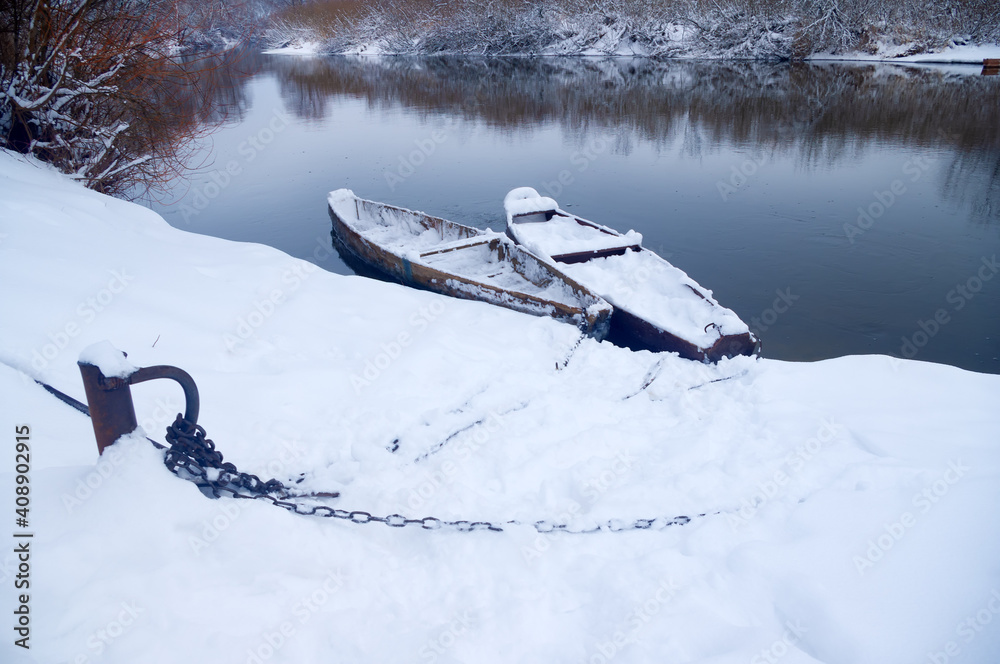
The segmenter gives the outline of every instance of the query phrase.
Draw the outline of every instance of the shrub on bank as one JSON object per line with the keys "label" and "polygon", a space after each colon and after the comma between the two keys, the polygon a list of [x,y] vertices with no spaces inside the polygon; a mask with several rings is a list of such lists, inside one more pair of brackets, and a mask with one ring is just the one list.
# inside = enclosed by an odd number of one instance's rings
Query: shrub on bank
{"label": "shrub on bank", "polygon": [[1000,39],[1000,4],[989,0],[927,0],[917,3],[900,0],[670,0],[654,3],[625,0],[464,0],[442,3],[426,0],[366,3],[359,0],[319,0],[282,11],[266,32],[266,39],[273,47],[315,42],[323,52],[379,52],[401,54],[459,53],[488,55],[531,54],[631,53],[656,57],[694,56],[763,59],[795,59],[818,53],[902,51],[920,52],[945,46],[953,39],[978,42]]}

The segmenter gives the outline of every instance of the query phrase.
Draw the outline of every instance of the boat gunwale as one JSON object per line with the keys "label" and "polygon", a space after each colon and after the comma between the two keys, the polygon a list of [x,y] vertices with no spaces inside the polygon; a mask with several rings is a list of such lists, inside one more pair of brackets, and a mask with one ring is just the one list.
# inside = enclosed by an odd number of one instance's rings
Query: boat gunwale
{"label": "boat gunwale", "polygon": [[[405,283],[417,284],[428,290],[466,299],[477,299],[471,294],[448,288],[446,282],[450,280],[488,292],[492,295],[488,302],[530,314],[528,307],[553,309],[552,317],[569,322],[599,334],[613,312],[613,308],[606,300],[515,242],[506,242],[502,234],[486,231],[420,212],[358,197],[351,193],[356,202],[380,209],[387,209],[412,216],[427,229],[450,227],[461,233],[469,233],[464,240],[482,238],[482,242],[447,248],[440,251],[456,250],[489,244],[491,251],[499,252],[501,242],[531,261],[552,278],[569,286],[578,304],[573,305],[551,300],[510,288],[504,288],[453,273],[445,272],[420,261],[412,261],[396,251],[366,236],[352,220],[343,218],[328,199],[328,208],[332,217],[346,232],[342,240],[362,262],[373,263],[377,270]],[[397,269],[391,262],[377,259],[379,254],[392,257],[401,263],[402,270]],[[519,275],[532,285],[540,285],[518,270]],[[524,305],[520,309],[509,305],[510,298]],[[510,254],[506,259],[517,272],[517,266]],[[589,313],[593,305],[601,305],[597,313]],[[591,304],[584,305],[583,298],[594,300]],[[431,288],[439,281],[443,284],[441,288]],[[407,277],[405,263],[410,265]],[[572,319],[582,318],[582,324]],[[356,212],[360,218],[360,208]]]}
{"label": "boat gunwale", "polygon": [[464,244],[457,245],[420,253],[421,258],[428,256],[436,255],[475,247],[489,242],[491,238],[488,236],[484,236],[480,238],[478,237],[474,239],[475,241]]}
{"label": "boat gunwale", "polygon": [[[689,359],[716,362],[727,356],[720,348],[724,346],[730,347],[739,344],[742,349],[741,355],[754,354],[760,340],[749,329],[745,332],[725,335],[718,331],[719,336],[709,345],[703,347],[635,313],[633,307],[612,303],[613,308],[612,319],[612,330],[618,328],[623,335],[632,337],[648,348],[655,345],[648,340],[655,337],[662,343],[656,344],[669,352],[675,352]],[[645,253],[672,267],[679,269],[654,251],[638,245],[636,249],[632,247],[617,247],[605,250],[597,250],[555,255],[549,257],[552,261],[566,264],[585,263],[593,259],[623,255],[630,249]],[[551,217],[547,217],[545,221],[529,222],[525,223],[547,223],[556,215],[567,217],[582,225],[591,227],[602,232],[624,238],[625,234],[604,225],[585,219],[556,207]],[[714,309],[727,309],[694,286],[684,283],[693,294],[705,301]],[[514,217],[508,214],[506,233],[514,242],[523,247],[516,234]],[[560,260],[568,257],[572,259],[580,256],[587,256],[581,260]],[[615,313],[625,314],[615,321]]]}

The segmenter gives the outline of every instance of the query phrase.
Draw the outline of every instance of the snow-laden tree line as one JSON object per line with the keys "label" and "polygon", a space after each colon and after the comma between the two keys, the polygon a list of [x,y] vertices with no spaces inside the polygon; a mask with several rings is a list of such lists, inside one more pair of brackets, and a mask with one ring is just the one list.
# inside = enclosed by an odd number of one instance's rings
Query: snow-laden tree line
{"label": "snow-laden tree line", "polygon": [[223,0],[0,0],[0,145],[48,161],[94,189],[117,195],[142,193],[177,174],[192,139],[201,129],[197,108],[211,102],[204,86],[204,68],[180,62],[179,55],[193,49],[233,43],[252,32],[253,20],[264,15],[262,2],[249,5]]}
{"label": "snow-laden tree line", "polygon": [[512,54],[634,53],[656,57],[699,56],[762,59],[793,59],[823,52],[865,51],[874,53],[892,44],[917,52],[942,47],[954,39],[960,43],[1000,40],[1000,3],[992,0],[665,0],[465,0],[444,3],[433,0],[314,0],[286,11],[277,18],[266,35],[273,46],[319,41],[322,52],[340,52]]}

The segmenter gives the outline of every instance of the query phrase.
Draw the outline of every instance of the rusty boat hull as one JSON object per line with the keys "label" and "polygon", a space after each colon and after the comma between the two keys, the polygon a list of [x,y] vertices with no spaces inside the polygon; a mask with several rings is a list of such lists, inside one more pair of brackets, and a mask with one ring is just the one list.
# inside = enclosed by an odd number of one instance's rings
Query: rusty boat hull
{"label": "rusty boat hull", "polygon": [[[512,190],[505,201],[508,237],[603,297],[613,305],[608,341],[637,350],[674,352],[687,359],[713,363],[729,357],[758,354],[761,342],[734,313],[714,300],[713,295],[657,254],[641,246],[641,236],[633,232],[625,234],[561,210],[552,198],[542,197],[529,187]],[[636,262],[653,277],[673,280],[671,307],[699,310],[697,324],[687,321],[685,332],[657,322],[666,306],[656,301],[660,284],[634,284],[629,281],[630,271],[634,274]],[[646,297],[630,297],[633,289],[640,291],[645,287],[648,292]],[[553,224],[563,224],[558,232],[546,229]]]}
{"label": "rusty boat hull", "polygon": [[359,274],[457,298],[480,301],[537,316],[548,316],[577,327],[583,333],[599,340],[606,337],[610,329],[612,308],[606,301],[544,261],[524,250],[504,236],[422,213],[357,197],[348,190],[336,190],[328,197],[333,243],[345,263]]}

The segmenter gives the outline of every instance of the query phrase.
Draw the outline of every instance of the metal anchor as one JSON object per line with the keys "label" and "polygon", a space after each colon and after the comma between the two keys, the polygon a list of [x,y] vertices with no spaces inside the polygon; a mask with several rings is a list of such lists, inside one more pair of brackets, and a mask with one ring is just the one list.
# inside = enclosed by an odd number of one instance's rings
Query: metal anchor
{"label": "metal anchor", "polygon": [[174,380],[183,388],[185,399],[185,419],[193,424],[197,422],[200,406],[198,389],[191,375],[178,367],[163,365],[140,368],[125,378],[105,376],[97,366],[82,361],[77,363],[81,372],[98,448],[100,454],[122,436],[132,433],[138,426],[130,386],[136,384],[162,378]]}

